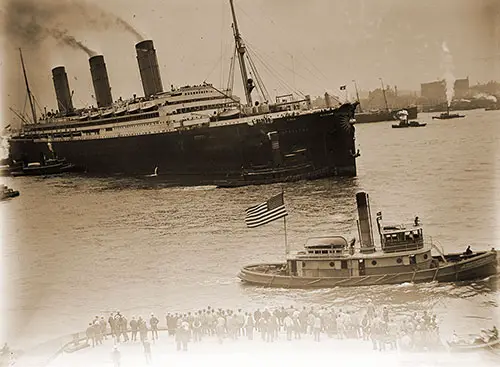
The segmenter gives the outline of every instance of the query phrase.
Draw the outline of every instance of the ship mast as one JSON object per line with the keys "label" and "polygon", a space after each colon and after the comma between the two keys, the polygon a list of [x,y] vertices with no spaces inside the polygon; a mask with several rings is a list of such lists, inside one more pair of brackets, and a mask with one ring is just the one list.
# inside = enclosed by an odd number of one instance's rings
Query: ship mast
{"label": "ship mast", "polygon": [[389,110],[386,96],[385,89],[382,79],[383,78],[379,78],[381,82],[383,95],[386,109],[387,112],[389,112]]}
{"label": "ship mast", "polygon": [[19,49],[20,53],[21,62],[27,91],[29,102],[30,104],[33,121],[33,123],[37,123],[36,112],[32,99],[32,95],[30,90],[26,72],[21,49]]}
{"label": "ship mast", "polygon": [[359,95],[356,81],[354,79],[353,81],[355,88],[357,100],[359,108],[359,112],[362,112],[362,108],[361,107]]}
{"label": "ship mast", "polygon": [[233,21],[233,32],[235,40],[236,49],[238,53],[238,56],[242,78],[243,86],[245,93],[246,98],[248,106],[252,106],[251,90],[253,89],[253,85],[251,81],[248,77],[246,66],[244,59],[244,55],[246,51],[246,48],[240,35],[237,23],[234,7],[233,0],[230,0],[230,3]]}

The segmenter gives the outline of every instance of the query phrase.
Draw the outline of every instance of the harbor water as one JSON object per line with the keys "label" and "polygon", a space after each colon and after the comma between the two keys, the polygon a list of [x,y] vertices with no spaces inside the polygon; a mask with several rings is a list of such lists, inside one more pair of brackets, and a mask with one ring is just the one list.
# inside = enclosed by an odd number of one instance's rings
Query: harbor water
{"label": "harbor water", "polygon": [[[20,192],[19,197],[0,203],[2,245],[1,249],[2,293],[1,342],[25,350],[67,334],[83,330],[96,315],[108,316],[110,311],[120,310],[122,314],[147,316],[153,311],[165,324],[165,312],[195,311],[207,307],[253,309],[280,306],[329,306],[361,309],[370,297],[377,307],[388,306],[393,313],[402,314],[429,310],[437,315],[442,339],[451,338],[452,332],[469,333],[500,325],[498,276],[464,284],[410,284],[310,290],[268,289],[243,285],[236,276],[241,266],[251,263],[284,260],[285,236],[291,250],[299,250],[309,236],[339,234],[349,239],[357,235],[355,193],[361,190],[369,192],[372,215],[381,210],[385,221],[410,222],[418,215],[424,226],[424,233],[447,252],[462,252],[469,244],[473,250],[500,248],[500,111],[465,111],[466,119],[433,121],[430,114],[420,114],[418,120],[428,125],[420,128],[392,129],[391,122],[356,125],[356,143],[361,155],[357,160],[358,176],[353,179],[332,178],[323,180],[226,189],[211,187],[173,187],[150,183],[148,179],[90,178],[74,175],[39,177],[1,178],[1,182]],[[283,187],[288,214],[286,225],[282,219],[255,229],[246,228],[244,220],[245,209],[280,192]]]}

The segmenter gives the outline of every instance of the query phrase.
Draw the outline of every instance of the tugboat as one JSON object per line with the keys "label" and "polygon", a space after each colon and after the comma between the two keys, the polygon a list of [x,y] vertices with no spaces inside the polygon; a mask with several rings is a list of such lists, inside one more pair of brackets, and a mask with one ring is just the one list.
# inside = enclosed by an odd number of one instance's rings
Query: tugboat
{"label": "tugboat", "polygon": [[69,163],[64,159],[59,159],[55,158],[53,159],[49,159],[41,163],[39,162],[33,162],[17,170],[12,171],[11,175],[15,177],[18,176],[36,176],[56,174],[68,172],[75,170],[75,165]]}
{"label": "tugboat", "polygon": [[19,196],[19,191],[11,189],[5,185],[1,184],[0,187],[1,195],[0,200],[3,200]]}
{"label": "tugboat", "polygon": [[433,116],[432,119],[439,119],[443,120],[446,119],[461,118],[465,117],[465,115],[461,115],[457,113],[450,113],[449,108],[449,106],[447,106],[447,112],[444,112],[442,113],[438,116]]}
{"label": "tugboat", "polygon": [[[424,239],[422,226],[417,216],[412,224],[387,225],[382,223],[382,212],[377,213],[377,226],[381,246],[376,246],[373,235],[368,195],[360,191],[356,196],[359,219],[358,223],[359,244],[358,248],[354,237],[349,243],[344,236],[313,237],[307,240],[303,251],[289,254],[285,263],[268,263],[243,266],[238,276],[241,280],[250,284],[270,287],[299,288],[322,288],[360,286],[383,284],[398,284],[406,282],[449,282],[479,279],[496,274],[497,256],[496,250],[472,252],[469,247],[465,253],[444,254],[430,239]],[[434,249],[439,254],[434,256],[430,253]]]}
{"label": "tugboat", "polygon": [[396,114],[396,118],[399,120],[399,124],[392,124],[392,128],[398,128],[417,127],[424,127],[428,124],[424,123],[421,123],[417,121],[408,121],[408,112],[405,110],[401,110]]}

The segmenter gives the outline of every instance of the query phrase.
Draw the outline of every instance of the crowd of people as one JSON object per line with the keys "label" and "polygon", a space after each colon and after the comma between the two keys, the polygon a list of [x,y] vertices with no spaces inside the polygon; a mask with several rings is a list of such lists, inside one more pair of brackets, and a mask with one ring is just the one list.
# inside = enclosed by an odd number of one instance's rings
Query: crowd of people
{"label": "crowd of people", "polygon": [[166,313],[163,324],[153,313],[148,319],[132,316],[129,321],[120,311],[112,312],[107,319],[97,316],[90,322],[86,332],[88,345],[95,347],[109,337],[113,338],[115,347],[113,352],[115,356],[119,355],[118,343],[142,342],[147,360],[151,358],[151,343],[157,341],[159,328],[175,340],[177,351],[187,351],[189,343],[198,343],[207,338],[215,338],[221,345],[226,340],[237,340],[241,338],[252,340],[259,338],[264,342],[271,343],[279,339],[294,340],[310,338],[319,343],[323,338],[358,339],[371,342],[374,350],[398,349],[405,350],[430,350],[441,346],[436,316],[426,311],[409,316],[392,315],[387,306],[376,308],[370,299],[366,307],[357,311],[328,307],[285,307],[257,309],[252,312],[240,309],[234,310],[208,307],[194,312],[180,313]]}

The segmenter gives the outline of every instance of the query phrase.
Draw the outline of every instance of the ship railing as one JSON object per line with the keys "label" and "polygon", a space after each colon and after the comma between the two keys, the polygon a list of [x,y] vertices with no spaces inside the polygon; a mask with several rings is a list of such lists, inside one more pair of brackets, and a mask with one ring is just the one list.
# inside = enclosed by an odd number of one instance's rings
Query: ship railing
{"label": "ship railing", "polygon": [[422,228],[420,223],[416,226],[414,221],[410,223],[408,222],[406,223],[391,223],[383,224],[382,227],[382,232],[386,233],[406,231],[412,231],[417,230]]}
{"label": "ship railing", "polygon": [[[86,331],[81,331],[65,335],[22,350],[16,358],[20,365],[25,365],[21,362],[31,362],[29,365],[35,361],[37,366],[48,366],[63,353],[68,350],[72,350],[77,351],[79,347],[84,348],[90,347],[91,341],[87,338]],[[108,324],[104,334],[107,338],[114,338]],[[169,329],[165,326],[158,325],[158,331],[163,332]],[[130,333],[131,327],[127,325],[126,331]]]}
{"label": "ship railing", "polygon": [[[301,258],[322,258],[331,256],[340,257],[348,257],[357,254],[369,254],[368,250],[375,250],[374,252],[392,253],[413,251],[423,249],[430,249],[437,246],[432,243],[432,238],[424,237],[424,238],[411,243],[406,242],[394,243],[388,246],[386,245],[374,245],[373,247],[361,246],[346,246],[342,248],[326,248],[306,249],[290,252],[290,255],[297,256]],[[435,250],[439,252],[439,248]]]}

